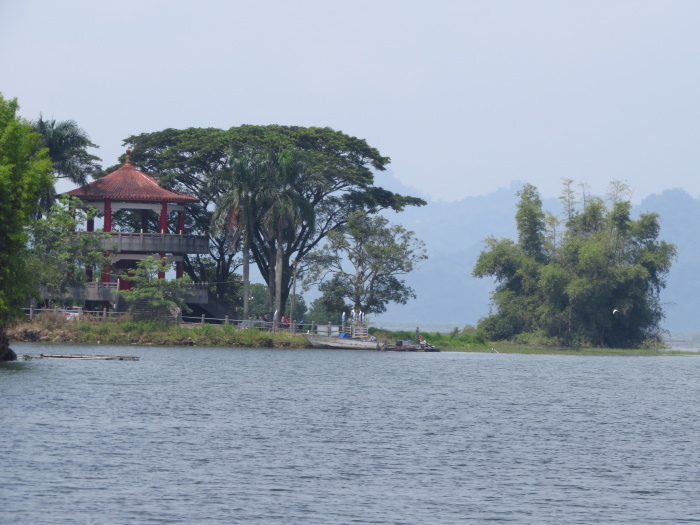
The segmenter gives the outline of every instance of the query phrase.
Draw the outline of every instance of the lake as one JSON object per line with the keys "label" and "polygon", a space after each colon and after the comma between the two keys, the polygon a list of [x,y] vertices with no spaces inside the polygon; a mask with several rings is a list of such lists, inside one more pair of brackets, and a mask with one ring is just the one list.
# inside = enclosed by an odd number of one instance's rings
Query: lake
{"label": "lake", "polygon": [[687,523],[700,521],[700,357],[593,357],[446,352],[435,354],[348,351],[80,346],[14,344],[17,354],[37,355],[42,352],[138,355],[141,361],[86,361],[39,359],[0,365],[1,429],[0,524],[144,523],[359,524],[465,523],[592,524]]}

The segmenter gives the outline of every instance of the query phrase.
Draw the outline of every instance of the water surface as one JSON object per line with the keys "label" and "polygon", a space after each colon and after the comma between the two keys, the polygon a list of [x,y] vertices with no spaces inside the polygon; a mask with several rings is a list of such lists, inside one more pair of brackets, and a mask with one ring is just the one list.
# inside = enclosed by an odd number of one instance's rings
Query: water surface
{"label": "water surface", "polygon": [[140,355],[139,362],[34,359],[0,366],[1,430],[0,523],[393,523],[684,523],[700,521],[700,505],[696,496],[700,487],[700,357],[593,357],[450,353],[430,354],[339,351],[192,348],[39,346],[14,345],[18,354],[38,355],[41,351]]}

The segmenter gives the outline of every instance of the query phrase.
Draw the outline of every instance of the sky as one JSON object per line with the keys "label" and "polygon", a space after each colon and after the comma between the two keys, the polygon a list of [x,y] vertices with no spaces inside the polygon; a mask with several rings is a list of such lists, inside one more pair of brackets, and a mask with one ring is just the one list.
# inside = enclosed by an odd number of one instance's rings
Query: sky
{"label": "sky", "polygon": [[693,0],[527,0],[352,0],[196,0],[1,0],[0,5],[0,92],[6,98],[18,98],[22,117],[76,121],[101,148],[95,152],[107,167],[116,164],[127,136],[170,128],[205,127],[226,128],[244,124],[270,124],[329,127],[363,139],[393,160],[389,167],[396,178],[431,201],[455,201],[509,187],[514,180],[535,184],[545,198],[560,195],[563,177],[585,184],[601,196],[612,179],[628,182],[634,202],[669,188],[682,188],[696,198],[700,193],[700,2]]}

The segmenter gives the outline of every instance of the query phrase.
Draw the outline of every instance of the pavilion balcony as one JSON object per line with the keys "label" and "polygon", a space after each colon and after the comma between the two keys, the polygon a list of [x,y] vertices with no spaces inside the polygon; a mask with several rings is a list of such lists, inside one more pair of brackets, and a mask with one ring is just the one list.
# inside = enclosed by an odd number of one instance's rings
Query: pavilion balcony
{"label": "pavilion balcony", "polygon": [[205,254],[209,252],[209,240],[207,236],[200,235],[178,234],[136,233],[110,232],[110,238],[102,239],[101,246],[106,250],[115,250],[121,252],[145,252],[152,253],[159,252],[189,254]]}
{"label": "pavilion balcony", "polygon": [[[74,286],[70,287],[62,293],[52,293],[46,286],[40,286],[40,291],[43,299],[47,300],[66,299],[73,299],[81,301],[104,301],[115,302],[117,299],[118,282],[112,282],[106,283],[100,282],[91,282],[81,286]],[[185,297],[185,302],[189,304],[197,304],[206,305],[209,301],[208,283],[194,283],[183,285],[183,288],[190,294]]]}
{"label": "pavilion balcony", "polygon": [[112,283],[92,282],[81,286],[79,285],[69,287],[62,292],[53,291],[43,285],[39,287],[42,299],[46,300],[69,299],[73,299],[81,301],[113,301],[116,297],[117,283]]}

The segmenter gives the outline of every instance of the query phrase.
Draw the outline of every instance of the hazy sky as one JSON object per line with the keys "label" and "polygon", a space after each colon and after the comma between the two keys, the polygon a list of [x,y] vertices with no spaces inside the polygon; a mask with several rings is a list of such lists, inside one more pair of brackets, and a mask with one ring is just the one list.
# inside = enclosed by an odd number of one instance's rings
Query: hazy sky
{"label": "hazy sky", "polygon": [[435,200],[452,200],[491,192],[518,179],[536,184],[544,196],[559,195],[562,177],[588,183],[595,193],[603,194],[610,179],[626,180],[634,189],[634,201],[667,188],[683,187],[694,196],[700,196],[700,1],[646,0],[565,1],[433,0],[255,0],[187,1],[165,0],[0,0],[0,91],[7,98],[17,98],[25,118],[74,119],[91,136],[105,165],[115,164],[126,136],[168,128],[205,127],[226,128],[242,124],[274,124],[330,127],[364,139],[393,160],[390,167],[397,178]]}

